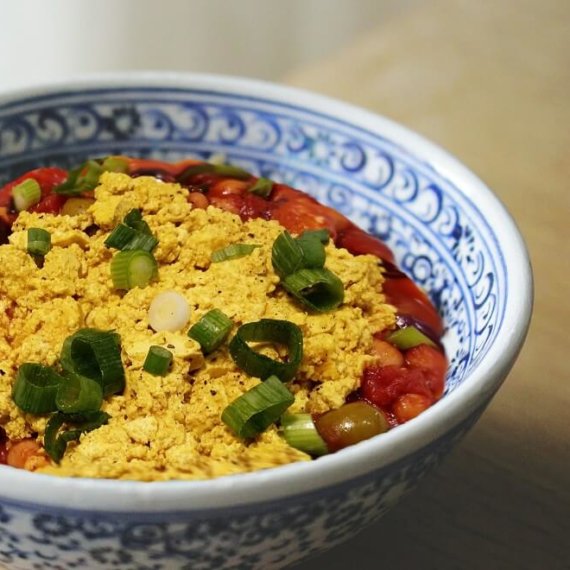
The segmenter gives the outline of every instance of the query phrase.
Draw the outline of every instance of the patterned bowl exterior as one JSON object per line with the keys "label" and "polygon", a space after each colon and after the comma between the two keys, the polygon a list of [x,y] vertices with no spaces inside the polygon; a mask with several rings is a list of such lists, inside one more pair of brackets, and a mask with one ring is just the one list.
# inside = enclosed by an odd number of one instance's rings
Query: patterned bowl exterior
{"label": "patterned bowl exterior", "polygon": [[[175,161],[188,156],[206,158],[222,152],[231,163],[304,190],[332,206],[393,247],[401,267],[423,286],[445,318],[446,332],[445,343],[451,363],[445,398],[430,413],[461,389],[484,362],[504,328],[510,276],[501,241],[486,212],[463,189],[442,174],[439,163],[406,147],[392,132],[399,128],[386,122],[392,136],[385,135],[380,127],[369,128],[350,122],[351,107],[342,107],[341,116],[325,111],[332,103],[324,99],[309,105],[298,104],[299,92],[285,91],[286,97],[271,97],[276,88],[261,84],[230,80],[187,77],[168,88],[158,79],[140,79],[129,84],[88,82],[80,87],[45,90],[39,94],[0,99],[0,184],[38,165],[72,166],[90,155],[125,154]],[[368,472],[336,478],[336,483],[282,497],[232,506],[144,512],[62,506],[12,498],[0,485],[0,562],[11,568],[31,569],[90,568],[133,570],[281,568],[348,538],[379,516],[438,462],[477,419],[511,365],[526,330],[526,322],[518,325],[513,353],[478,398],[452,417],[447,426],[391,462],[371,465]],[[335,470],[334,459],[325,465]]]}

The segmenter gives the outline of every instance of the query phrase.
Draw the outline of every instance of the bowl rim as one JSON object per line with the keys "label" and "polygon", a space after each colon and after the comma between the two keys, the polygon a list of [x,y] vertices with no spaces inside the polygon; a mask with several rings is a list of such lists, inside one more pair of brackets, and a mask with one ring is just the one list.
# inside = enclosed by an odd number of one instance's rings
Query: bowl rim
{"label": "bowl rim", "polygon": [[461,385],[413,421],[383,435],[314,461],[291,464],[270,469],[200,481],[179,481],[147,482],[103,479],[56,477],[0,466],[0,495],[8,502],[22,506],[39,505],[59,508],[78,504],[78,511],[156,513],[220,509],[270,501],[311,492],[341,484],[393,463],[429,444],[485,405],[500,386],[520,351],[529,326],[533,300],[533,277],[526,245],[514,221],[502,203],[480,179],[449,153],[417,133],[383,116],[335,99],[301,89],[260,80],[213,74],[148,71],[85,74],[69,80],[41,83],[30,87],[11,90],[0,90],[0,106],[44,95],[113,88],[203,89],[229,95],[239,95],[290,106],[345,122],[389,142],[413,158],[429,166],[436,174],[452,184],[462,195],[472,200],[477,196],[477,206],[501,237],[508,281],[514,283],[505,302],[504,333],[496,339],[486,355]]}

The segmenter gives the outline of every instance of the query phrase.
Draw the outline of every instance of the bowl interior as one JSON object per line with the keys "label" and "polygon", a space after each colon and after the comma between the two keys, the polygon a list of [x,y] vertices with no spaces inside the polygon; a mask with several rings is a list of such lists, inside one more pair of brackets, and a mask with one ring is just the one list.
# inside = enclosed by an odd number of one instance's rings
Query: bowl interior
{"label": "bowl interior", "polygon": [[366,230],[381,237],[394,251],[401,267],[426,290],[443,315],[446,326],[445,344],[451,364],[446,393],[453,392],[482,360],[502,327],[507,291],[506,265],[495,231],[477,205],[424,158],[417,156],[390,137],[391,126],[368,128],[347,122],[347,117],[262,96],[240,93],[233,85],[231,90],[182,87],[123,86],[102,88],[90,86],[0,102],[0,185],[21,173],[41,165],[73,166],[87,157],[122,154],[176,161],[186,157],[208,158],[219,153],[226,156],[226,160],[257,173],[307,191],[321,201],[341,211]]}

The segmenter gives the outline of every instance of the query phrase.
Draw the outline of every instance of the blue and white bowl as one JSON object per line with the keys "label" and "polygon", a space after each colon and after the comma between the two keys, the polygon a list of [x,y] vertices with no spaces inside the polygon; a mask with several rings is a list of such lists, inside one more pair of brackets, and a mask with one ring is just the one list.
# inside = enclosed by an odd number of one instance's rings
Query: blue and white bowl
{"label": "blue and white bowl", "polygon": [[73,568],[138,570],[193,569],[267,569],[283,567],[344,541],[378,518],[440,461],[473,425],[505,378],[523,343],[531,314],[532,276],[524,244],[509,214],[484,184],[448,154],[413,133],[381,117],[323,97],[270,84],[225,77],[167,74],[142,74],[125,77],[107,76],[15,93],[0,94],[0,184],[38,165],[72,166],[89,156],[124,154],[175,161],[190,156],[206,158],[222,152],[229,162],[304,190],[341,211],[365,229],[381,237],[394,249],[400,266],[425,287],[445,318],[445,343],[451,364],[445,397],[418,418],[387,433],[316,461],[207,481],[150,483],[49,477],[0,466],[0,563],[14,569],[69,569]]}

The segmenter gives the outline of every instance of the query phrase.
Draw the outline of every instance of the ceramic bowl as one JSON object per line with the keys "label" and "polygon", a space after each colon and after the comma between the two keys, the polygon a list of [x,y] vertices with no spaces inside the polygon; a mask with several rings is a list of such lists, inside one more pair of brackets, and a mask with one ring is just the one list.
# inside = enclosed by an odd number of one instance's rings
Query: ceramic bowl
{"label": "ceramic bowl", "polygon": [[174,160],[223,153],[229,162],[306,191],[340,211],[391,245],[401,267],[425,288],[445,318],[445,344],[451,363],[445,396],[421,416],[388,433],[313,462],[206,481],[148,483],[49,477],[0,466],[0,563],[15,569],[83,568],[132,570],[278,569],[334,546],[376,520],[440,461],[474,424],[508,373],[523,343],[531,312],[532,278],[524,243],[508,213],[488,188],[454,158],[409,130],[363,110],[316,95],[271,84],[226,77],[166,74],[90,77],[77,82],[0,95],[0,184],[37,165],[73,166],[86,157],[119,154]]}

